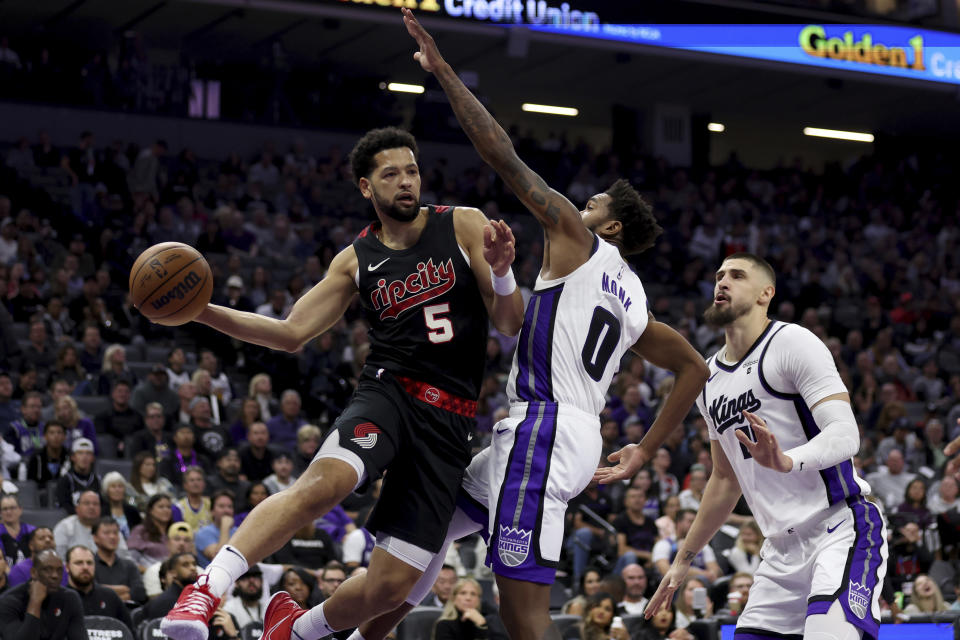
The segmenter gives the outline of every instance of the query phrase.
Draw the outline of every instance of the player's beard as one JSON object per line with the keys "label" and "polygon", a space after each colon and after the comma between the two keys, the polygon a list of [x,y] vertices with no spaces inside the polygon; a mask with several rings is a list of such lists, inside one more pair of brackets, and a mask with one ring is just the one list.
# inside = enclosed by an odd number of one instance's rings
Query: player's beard
{"label": "player's beard", "polygon": [[390,201],[381,198],[374,188],[371,185],[371,189],[376,209],[382,213],[400,222],[408,223],[414,220],[418,215],[420,211],[420,204],[416,199],[413,204],[408,206],[398,204],[396,200]]}
{"label": "player's beard", "polygon": [[718,308],[716,303],[711,304],[703,313],[703,318],[708,325],[715,328],[721,328],[729,325],[739,318],[745,315],[750,311],[751,306],[748,302],[741,305],[736,305],[730,300],[725,308]]}

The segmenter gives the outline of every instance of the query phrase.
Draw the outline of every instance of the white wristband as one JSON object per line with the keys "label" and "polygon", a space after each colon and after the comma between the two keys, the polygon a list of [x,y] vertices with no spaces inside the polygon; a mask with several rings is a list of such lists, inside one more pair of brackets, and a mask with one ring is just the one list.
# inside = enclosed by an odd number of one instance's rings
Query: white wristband
{"label": "white wristband", "polygon": [[496,275],[493,271],[491,266],[490,270],[493,288],[496,294],[500,296],[510,296],[516,289],[516,280],[512,268],[508,270],[507,274],[501,277]]}

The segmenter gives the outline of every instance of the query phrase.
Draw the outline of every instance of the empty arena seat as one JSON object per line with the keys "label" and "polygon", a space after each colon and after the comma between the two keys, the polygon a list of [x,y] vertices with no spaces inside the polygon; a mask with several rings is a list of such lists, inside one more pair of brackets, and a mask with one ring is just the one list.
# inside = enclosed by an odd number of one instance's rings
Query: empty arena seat
{"label": "empty arena seat", "polygon": [[434,625],[439,618],[443,610],[441,607],[415,607],[399,625],[397,631],[397,636],[398,640],[431,640]]}
{"label": "empty arena seat", "polygon": [[96,463],[98,473],[102,476],[112,471],[117,471],[126,478],[129,478],[132,470],[132,460],[116,459],[98,459]]}
{"label": "empty arena seat", "polygon": [[63,509],[24,508],[21,518],[21,521],[38,527],[43,526],[48,527],[52,529],[57,523],[68,515]]}
{"label": "empty arena seat", "polygon": [[79,396],[75,398],[79,410],[93,418],[105,412],[109,409],[111,401],[109,397],[105,396]]}
{"label": "empty arena seat", "polygon": [[551,614],[551,619],[557,628],[559,637],[565,637],[568,631],[582,621],[582,617],[578,615],[566,614],[558,614]]}
{"label": "empty arena seat", "polygon": [[135,640],[132,631],[124,624],[119,619],[106,616],[84,616],[84,622],[89,640]]}

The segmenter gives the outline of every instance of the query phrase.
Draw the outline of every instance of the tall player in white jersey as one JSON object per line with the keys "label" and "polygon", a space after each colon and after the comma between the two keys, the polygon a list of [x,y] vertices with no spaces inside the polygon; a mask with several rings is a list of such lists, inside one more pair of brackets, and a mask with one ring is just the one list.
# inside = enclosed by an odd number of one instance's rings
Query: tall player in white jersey
{"label": "tall player in white jersey", "polygon": [[500,590],[500,612],[512,640],[537,640],[559,636],[549,617],[549,596],[561,550],[566,502],[580,493],[592,479],[602,450],[598,415],[605,403],[605,394],[624,354],[629,350],[676,374],[675,388],[641,443],[624,450],[623,462],[650,459],[664,439],[686,416],[708,374],[702,358],[678,333],[650,316],[641,282],[622,257],[650,248],[660,231],[649,205],[623,179],[589,200],[583,212],[550,187],[518,157],[508,136],[441,57],[432,38],[405,8],[403,21],[421,49],[414,57],[439,80],[460,123],[481,155],[536,217],[545,230],[543,265],[526,311],[507,387],[511,405],[509,417],[494,425],[491,445],[475,457],[466,472],[458,506],[444,545],[402,607],[361,627],[351,639],[380,640],[425,594],[434,582],[450,542],[477,530],[489,533],[489,560]]}
{"label": "tall player in white jersey", "polygon": [[725,345],[708,360],[711,375],[696,403],[708,424],[714,470],[705,489],[701,507],[683,545],[645,611],[648,618],[666,604],[685,577],[691,560],[727,519],[742,492],[766,539],[747,605],[737,622],[735,639],[790,638],[813,640],[853,640],[877,637],[879,626],[879,593],[886,570],[886,535],[880,510],[865,498],[871,488],[853,472],[852,457],[859,449],[859,435],[848,394],[826,347],[811,331],[797,325],[774,321],[767,317],[769,303],[775,292],[775,275],[768,262],[752,254],[742,253],[729,256],[716,273],[715,299],[704,315],[708,323],[725,328]]}

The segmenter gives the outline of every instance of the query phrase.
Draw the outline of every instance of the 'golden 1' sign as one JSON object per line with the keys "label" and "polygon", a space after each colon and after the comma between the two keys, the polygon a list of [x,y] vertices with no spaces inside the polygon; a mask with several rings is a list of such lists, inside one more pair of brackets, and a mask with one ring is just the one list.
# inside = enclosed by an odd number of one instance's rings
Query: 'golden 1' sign
{"label": "'golden 1' sign", "polygon": [[852,31],[846,31],[841,36],[827,37],[825,27],[817,25],[806,26],[800,33],[799,42],[802,49],[806,54],[814,57],[914,70],[921,71],[925,70],[924,61],[924,37],[918,34],[907,41],[909,47],[886,45],[875,41],[870,33],[864,34],[856,41]]}

